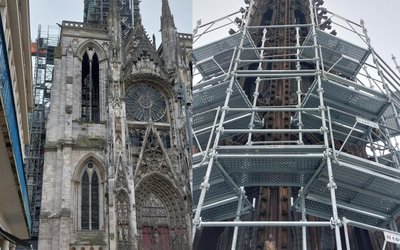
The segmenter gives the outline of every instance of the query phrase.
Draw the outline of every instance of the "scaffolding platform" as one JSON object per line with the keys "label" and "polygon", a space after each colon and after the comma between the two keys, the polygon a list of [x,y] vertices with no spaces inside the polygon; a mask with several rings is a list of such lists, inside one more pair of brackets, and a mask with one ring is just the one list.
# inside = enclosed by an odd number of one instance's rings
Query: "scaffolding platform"
{"label": "scaffolding platform", "polygon": [[[324,105],[330,108],[333,133],[336,139],[345,140],[350,131],[352,135],[348,138],[348,142],[356,144],[362,140],[366,140],[371,127],[376,126],[379,130],[378,122],[381,117],[386,113],[390,103],[386,95],[373,89],[364,87],[352,81],[327,73],[321,79],[324,92]],[[320,104],[317,81],[314,81],[302,103],[303,108],[320,107]],[[302,122],[305,128],[314,128],[321,125],[321,118],[320,114],[303,112]]]}
{"label": "scaffolding platform", "polygon": [[[383,226],[399,214],[400,208],[400,170],[396,169],[365,159],[345,153],[341,153],[337,156],[338,162],[333,161],[332,164],[333,175],[337,186],[336,195],[339,217],[351,218],[352,220],[375,226]],[[309,214],[316,215],[328,219],[332,216],[331,204],[329,198],[330,192],[327,187],[328,179],[326,164],[314,179],[308,184],[305,190],[306,196],[306,209]],[[300,200],[296,200],[295,204],[299,204]]]}
{"label": "scaffolding platform", "polygon": [[[364,23],[358,24],[342,20],[367,44],[364,48],[319,30],[314,18],[316,13],[310,8],[311,31],[300,45],[301,31],[305,24],[294,24],[259,26],[248,26],[251,16],[248,11],[240,33],[202,47],[194,52],[194,60],[205,82],[194,87],[193,94],[193,127],[201,152],[208,141],[207,152],[202,151],[203,158],[194,159],[193,176],[194,224],[202,228],[201,220],[215,221],[214,226],[225,226],[223,220],[234,219],[238,226],[251,225],[238,223],[239,218],[241,193],[242,187],[294,187],[294,194],[299,187],[299,197],[295,197],[294,208],[301,212],[302,219],[306,220],[306,214],[330,220],[335,231],[336,248],[341,249],[341,227],[348,218],[353,222],[363,224],[370,228],[391,226],[400,214],[400,184],[399,155],[393,137],[400,134],[399,110],[400,100],[391,96],[398,88],[393,71],[380,65],[379,57],[372,48]],[[267,29],[282,29],[286,31],[293,27],[296,34],[296,40],[285,46],[269,45]],[[288,91],[284,88],[277,90],[260,85],[272,80],[279,84],[289,82],[298,84]],[[254,88],[246,88],[246,93],[254,91],[252,105],[239,84],[239,80],[251,84],[254,80]],[[270,106],[273,95],[289,99],[287,106]],[[241,53],[254,59],[244,61],[258,64],[258,69],[242,67]],[[257,49],[252,43],[248,33],[249,29],[263,36],[256,39],[262,43]],[[260,192],[258,205],[263,213],[273,212],[260,201],[270,201]],[[305,225],[302,231],[303,250],[307,248],[307,231]],[[252,124],[250,117],[256,113],[265,117],[265,121],[256,116],[256,122]],[[237,239],[238,230],[234,230],[232,245]],[[252,53],[258,50],[262,53],[260,57]],[[233,83],[233,90],[227,90],[229,83]],[[223,140],[227,138],[238,138],[245,135],[234,141]],[[276,226],[284,226],[285,222],[276,222]],[[373,63],[366,62],[371,54]],[[354,155],[342,152],[349,149]],[[288,114],[275,116],[273,112]],[[367,152],[369,159],[361,158]],[[264,220],[255,213],[255,219]],[[363,31],[362,36],[354,27]],[[194,227],[193,237],[197,234]],[[289,58],[288,51],[293,51]],[[263,99],[258,99],[260,92]]]}
{"label": "scaffolding platform", "polygon": [[[318,29],[316,30],[317,38],[317,43],[321,46],[323,63],[326,70],[334,70],[336,73],[341,74],[345,77],[352,79],[354,79],[359,72],[362,66],[365,62],[371,53],[370,51],[366,49],[327,33]],[[314,48],[306,48],[301,51],[300,56],[302,58],[306,58],[311,59],[315,57]],[[304,46],[311,46],[314,44],[313,39],[312,32],[310,32],[306,38],[304,42]]]}
{"label": "scaffolding platform", "polygon": [[[220,221],[230,219],[235,217],[238,205],[238,199],[236,196],[236,200],[229,202],[223,203],[222,205],[218,204],[214,205],[216,206],[211,205],[208,207],[206,206],[202,209],[204,209],[202,213],[202,221]],[[247,201],[247,205],[243,208],[241,214],[243,215],[247,214],[253,209],[251,205],[248,205],[249,202],[245,199]],[[198,204],[193,204],[196,205]]]}
{"label": "scaffolding platform", "polygon": [[[378,162],[381,164],[385,165],[389,167],[396,168],[396,163],[394,162],[392,156],[394,155],[391,153],[383,155],[376,157],[378,158]],[[398,154],[400,153],[398,152],[392,152]]]}
{"label": "scaffolding platform", "polygon": [[[211,172],[211,175],[209,181],[210,186],[204,200],[204,211],[202,214],[202,220],[207,221],[223,220],[235,217],[238,204],[238,194],[235,190],[235,186],[228,182],[226,180],[215,165]],[[200,186],[207,170],[208,162],[201,162],[203,156],[199,153],[194,155],[193,156],[193,201],[195,201],[193,207],[197,206],[197,202],[201,193]],[[246,199],[244,199],[244,207],[245,211],[249,211],[252,207],[250,202]]]}
{"label": "scaffolding platform", "polygon": [[[223,106],[227,90],[229,86],[229,80],[225,80],[226,75],[224,75],[194,86],[193,93],[193,109],[194,113],[192,126],[195,134],[201,146],[206,145],[210,135],[214,122],[218,107],[222,107]],[[251,113],[232,111],[228,111],[225,117],[224,124],[224,128],[228,129],[241,128],[248,128],[250,123]],[[232,94],[230,98],[230,108],[241,107],[251,107],[251,104],[244,92],[236,80],[233,85]],[[256,128],[261,126],[261,120],[259,116],[255,114],[255,126]],[[220,138],[225,138],[229,135],[224,135]]]}
{"label": "scaffolding platform", "polygon": [[[394,107],[390,105],[386,110],[384,114],[383,115],[386,125],[388,128],[388,132],[390,136],[396,136],[400,135],[400,125],[397,117],[395,113],[400,114],[400,109],[397,107],[396,106]],[[396,108],[396,113],[394,109],[394,108]]]}
{"label": "scaffolding platform", "polygon": [[298,187],[305,186],[322,162],[324,149],[322,146],[315,145],[299,146],[277,146],[253,146],[249,147],[227,146],[222,146],[218,148],[218,153],[216,160],[230,176],[237,186],[294,186]]}
{"label": "scaffolding platform", "polygon": [[[241,33],[237,33],[230,36],[201,47],[194,49],[192,54],[194,63],[196,64],[196,67],[204,79],[208,79],[211,77],[216,76],[227,73],[231,64],[232,60],[234,56],[235,48],[239,46],[242,35]],[[240,59],[245,60],[254,60],[259,58],[258,52],[254,50],[245,50],[242,54]],[[243,47],[254,48],[255,46],[248,33],[247,33],[244,40]],[[243,62],[238,65],[241,67],[249,65],[250,63],[245,63]]]}

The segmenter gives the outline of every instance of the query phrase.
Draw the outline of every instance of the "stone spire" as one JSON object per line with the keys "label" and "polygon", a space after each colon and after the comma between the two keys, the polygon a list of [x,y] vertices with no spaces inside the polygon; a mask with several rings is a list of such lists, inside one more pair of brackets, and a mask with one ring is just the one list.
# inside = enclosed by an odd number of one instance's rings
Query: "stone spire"
{"label": "stone spire", "polygon": [[176,28],[174,22],[173,16],[171,13],[171,11],[169,5],[168,0],[162,0],[162,9],[161,24],[161,28],[166,27],[170,27],[175,29]]}
{"label": "stone spire", "polygon": [[137,26],[135,25],[141,23],[140,7],[139,4],[140,1],[138,0],[133,0],[133,10],[134,26]]}
{"label": "stone spire", "polygon": [[111,0],[110,5],[108,17],[109,32],[110,40],[110,46],[111,52],[110,57],[111,61],[116,62],[121,62],[120,49],[121,51],[121,33],[122,35],[120,21],[121,20],[118,5],[118,0]]}
{"label": "stone spire", "polygon": [[162,49],[163,49],[162,56],[164,63],[165,68],[170,71],[177,67],[178,49],[177,33],[174,22],[173,16],[171,13],[169,5],[168,0],[162,0],[162,6],[161,27]]}

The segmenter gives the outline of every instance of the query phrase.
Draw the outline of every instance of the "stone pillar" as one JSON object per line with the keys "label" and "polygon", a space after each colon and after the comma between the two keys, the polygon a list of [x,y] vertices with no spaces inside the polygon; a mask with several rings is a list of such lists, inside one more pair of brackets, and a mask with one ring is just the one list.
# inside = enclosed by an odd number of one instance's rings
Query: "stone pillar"
{"label": "stone pillar", "polygon": [[3,250],[9,250],[9,242],[8,241],[4,239],[2,243],[1,248]]}

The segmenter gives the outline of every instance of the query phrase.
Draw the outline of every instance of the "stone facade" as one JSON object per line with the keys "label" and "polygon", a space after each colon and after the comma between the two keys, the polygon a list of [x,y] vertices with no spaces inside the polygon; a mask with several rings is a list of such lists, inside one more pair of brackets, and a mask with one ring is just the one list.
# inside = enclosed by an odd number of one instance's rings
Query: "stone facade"
{"label": "stone facade", "polygon": [[190,84],[189,58],[182,52],[167,1],[163,1],[163,18],[169,18],[171,27],[163,37],[163,44],[168,44],[167,54],[161,55],[149,39],[138,16],[134,17],[135,23],[129,34],[122,35],[120,17],[117,0],[111,0],[107,26],[90,23],[63,22],[60,43],[55,56],[54,78],[50,111],[48,115],[43,178],[43,189],[39,241],[39,249],[185,249],[191,249],[191,224],[190,157],[185,107],[190,101],[181,99]]}

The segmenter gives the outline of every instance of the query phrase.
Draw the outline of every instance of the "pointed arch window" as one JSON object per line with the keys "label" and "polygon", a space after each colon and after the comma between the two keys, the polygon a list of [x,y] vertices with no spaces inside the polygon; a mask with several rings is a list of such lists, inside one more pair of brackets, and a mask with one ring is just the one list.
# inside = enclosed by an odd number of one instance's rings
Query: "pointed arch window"
{"label": "pointed arch window", "polygon": [[171,140],[170,136],[169,131],[165,130],[161,130],[163,131],[160,131],[160,137],[162,141],[165,148],[171,148]]}
{"label": "pointed arch window", "polygon": [[82,187],[81,185],[82,190],[82,194],[81,199],[82,197],[81,206],[81,211],[82,217],[81,225],[82,229],[89,229],[89,209],[90,205],[89,186],[89,176],[87,172],[88,171],[85,171],[82,177]]}
{"label": "pointed arch window", "polygon": [[97,174],[95,171],[92,176],[91,187],[91,225],[92,229],[99,229],[99,183],[98,179]]}
{"label": "pointed arch window", "polygon": [[89,161],[84,170],[81,181],[81,229],[95,230],[99,229],[100,214],[99,197],[100,197],[99,192],[100,184],[98,174],[93,166],[93,162]]}
{"label": "pointed arch window", "polygon": [[143,144],[144,139],[146,130],[142,128],[139,128],[135,129],[130,129],[129,132],[129,141],[131,145],[132,146],[137,147],[141,147]]}
{"label": "pointed arch window", "polygon": [[83,56],[82,65],[81,103],[81,115],[82,121],[95,122],[100,122],[100,113],[99,90],[99,62],[97,54],[94,51],[90,46]]}

